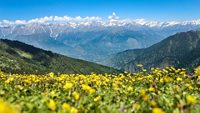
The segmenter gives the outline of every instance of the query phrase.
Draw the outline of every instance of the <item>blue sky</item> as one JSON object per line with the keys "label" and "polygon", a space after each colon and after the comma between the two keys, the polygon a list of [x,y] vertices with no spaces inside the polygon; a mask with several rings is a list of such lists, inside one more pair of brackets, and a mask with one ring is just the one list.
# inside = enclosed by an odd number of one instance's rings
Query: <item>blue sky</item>
{"label": "blue sky", "polygon": [[89,16],[99,16],[103,18],[106,18],[114,12],[121,18],[142,18],[150,20],[159,20],[163,21],[172,20],[189,20],[200,19],[200,0],[0,0],[0,20],[6,19],[11,20],[21,19],[28,20],[34,18],[42,17],[47,16],[84,16],[82,17]]}

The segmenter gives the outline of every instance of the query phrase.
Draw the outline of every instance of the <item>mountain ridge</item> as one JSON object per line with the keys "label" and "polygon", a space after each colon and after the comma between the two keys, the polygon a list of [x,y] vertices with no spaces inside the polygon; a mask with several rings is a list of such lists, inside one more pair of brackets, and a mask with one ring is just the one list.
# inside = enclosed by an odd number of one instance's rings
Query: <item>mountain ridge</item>
{"label": "mountain ridge", "polygon": [[[141,54],[132,54],[135,53],[135,50],[129,50],[127,54],[127,52],[121,52],[122,56],[126,56],[129,52],[131,58],[128,62],[124,62],[120,63],[125,67],[119,67],[122,69],[130,72],[134,72],[137,68],[136,64],[143,64],[145,68],[154,67],[160,67],[173,66],[179,68],[187,68],[190,70],[200,65],[200,31],[187,31],[189,32],[184,32],[178,33],[167,38],[158,43],[151,46],[147,48],[139,50]],[[116,57],[112,58],[115,59],[115,58]],[[123,59],[123,57],[120,58]]]}

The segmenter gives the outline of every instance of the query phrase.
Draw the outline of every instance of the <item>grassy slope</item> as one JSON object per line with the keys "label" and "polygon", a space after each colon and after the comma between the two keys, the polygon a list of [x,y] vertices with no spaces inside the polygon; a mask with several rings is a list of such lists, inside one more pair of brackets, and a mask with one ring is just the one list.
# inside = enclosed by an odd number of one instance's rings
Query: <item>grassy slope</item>
{"label": "grassy slope", "polygon": [[88,74],[92,72],[99,73],[115,73],[120,72],[112,68],[104,66],[89,62],[77,59],[72,58],[57,54],[37,48],[17,41],[4,40],[0,40],[0,69],[7,72],[24,73],[22,72],[29,73],[37,73],[39,74],[51,72],[60,73],[79,73]]}

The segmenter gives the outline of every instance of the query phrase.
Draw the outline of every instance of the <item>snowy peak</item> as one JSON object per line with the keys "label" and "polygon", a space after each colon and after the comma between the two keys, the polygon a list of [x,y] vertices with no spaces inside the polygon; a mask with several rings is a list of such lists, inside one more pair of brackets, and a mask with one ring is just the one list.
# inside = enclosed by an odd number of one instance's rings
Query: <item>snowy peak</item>
{"label": "snowy peak", "polygon": [[59,16],[46,16],[42,18],[37,18],[29,20],[17,20],[13,21],[5,20],[0,20],[0,27],[10,26],[17,25],[25,25],[30,24],[28,25],[37,24],[42,24],[46,25],[53,24],[58,24],[62,26],[68,26],[74,28],[82,26],[100,26],[104,27],[117,26],[123,26],[130,25],[134,26],[136,25],[148,27],[167,27],[179,25],[200,25],[200,18],[199,20],[185,21],[169,21],[165,22],[148,20],[142,19],[130,19],[128,18],[122,19],[118,17],[114,11],[111,15],[107,17],[109,18],[105,19],[100,18],[102,17],[94,16],[90,16],[84,17],[78,16],[74,17],[66,16],[61,17]]}

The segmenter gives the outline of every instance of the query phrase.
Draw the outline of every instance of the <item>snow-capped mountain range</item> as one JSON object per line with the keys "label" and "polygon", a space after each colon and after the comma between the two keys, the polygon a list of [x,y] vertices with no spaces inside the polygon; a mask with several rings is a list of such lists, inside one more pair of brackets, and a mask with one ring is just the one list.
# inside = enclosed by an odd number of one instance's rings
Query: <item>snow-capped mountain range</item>
{"label": "snow-capped mountain range", "polygon": [[160,41],[166,37],[174,34],[178,32],[182,32],[192,30],[200,30],[200,20],[186,21],[171,21],[165,22],[155,21],[151,21],[143,19],[121,19],[114,13],[106,19],[102,19],[101,17],[79,17],[81,16],[76,17],[62,16],[64,17],[54,16],[46,17],[29,20],[14,20],[16,21],[2,20],[0,22],[0,38],[10,39],[14,40],[18,40],[41,48],[49,50],[66,55],[82,59],[96,62],[103,63],[102,59],[112,54],[123,51],[129,49],[142,48],[147,47],[151,45]]}
{"label": "snow-capped mountain range", "polygon": [[109,15],[107,20],[103,20],[102,18],[97,16],[87,17],[79,17],[81,16],[73,17],[65,16],[61,17],[57,16],[52,16],[46,17],[48,16],[41,18],[37,18],[29,20],[17,20],[13,21],[5,20],[0,21],[0,26],[3,27],[9,26],[12,25],[24,25],[41,24],[45,25],[54,24],[58,24],[62,26],[66,26],[74,28],[82,26],[100,26],[105,27],[116,26],[120,26],[135,25],[149,27],[168,27],[178,25],[200,25],[200,18],[199,20],[185,21],[170,21],[164,22],[158,21],[154,21],[142,19],[120,19],[113,11],[113,13],[110,17]]}

